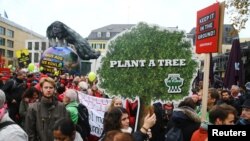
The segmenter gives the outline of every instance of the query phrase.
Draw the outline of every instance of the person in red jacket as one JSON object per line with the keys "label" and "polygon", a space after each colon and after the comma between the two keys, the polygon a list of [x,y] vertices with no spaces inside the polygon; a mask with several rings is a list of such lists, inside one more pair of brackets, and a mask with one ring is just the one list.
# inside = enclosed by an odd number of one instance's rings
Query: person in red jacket
{"label": "person in red jacket", "polygon": [[232,106],[224,103],[224,104],[219,105],[215,105],[209,112],[209,122],[211,123],[206,122],[202,122],[200,128],[194,132],[191,138],[191,141],[203,141],[207,140],[208,134],[207,129],[208,131],[208,124],[221,125],[234,125],[235,118],[237,117],[237,113],[236,109]]}

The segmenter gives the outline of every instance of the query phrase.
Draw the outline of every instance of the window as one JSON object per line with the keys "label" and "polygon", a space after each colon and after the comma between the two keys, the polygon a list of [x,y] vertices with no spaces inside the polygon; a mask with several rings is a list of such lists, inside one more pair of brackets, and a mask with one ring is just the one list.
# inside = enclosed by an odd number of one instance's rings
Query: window
{"label": "window", "polygon": [[5,54],[5,49],[0,49],[0,53],[4,58]]}
{"label": "window", "polygon": [[110,32],[107,32],[106,35],[107,38],[111,37],[110,36]]}
{"label": "window", "polygon": [[96,44],[96,49],[100,49],[100,44]]}
{"label": "window", "polygon": [[32,50],[32,42],[28,42],[28,50]]}
{"label": "window", "polygon": [[227,43],[231,44],[232,38],[230,37],[226,37],[226,43]]}
{"label": "window", "polygon": [[7,57],[9,58],[13,58],[14,56],[13,55],[13,51],[9,50],[7,50]]}
{"label": "window", "polygon": [[29,58],[32,59],[32,53],[29,53]]}
{"label": "window", "polygon": [[37,63],[38,63],[39,59],[39,53],[34,53],[34,62]]}
{"label": "window", "polygon": [[35,50],[39,50],[39,42],[35,42]]}
{"label": "window", "polygon": [[230,31],[230,27],[226,27],[225,29],[227,33],[228,32]]}
{"label": "window", "polygon": [[98,38],[102,37],[101,36],[101,32],[98,32],[97,35]]}
{"label": "window", "polygon": [[5,28],[0,26],[0,35],[5,35]]}
{"label": "window", "polygon": [[14,42],[10,40],[7,40],[7,47],[13,48],[14,44]]}
{"label": "window", "polygon": [[42,50],[45,51],[46,49],[46,42],[42,42]]}
{"label": "window", "polygon": [[5,46],[5,39],[0,37],[0,44],[1,46]]}
{"label": "window", "polygon": [[9,37],[13,38],[14,36],[14,31],[7,29],[6,35]]}
{"label": "window", "polygon": [[105,44],[103,44],[103,49],[105,49]]}

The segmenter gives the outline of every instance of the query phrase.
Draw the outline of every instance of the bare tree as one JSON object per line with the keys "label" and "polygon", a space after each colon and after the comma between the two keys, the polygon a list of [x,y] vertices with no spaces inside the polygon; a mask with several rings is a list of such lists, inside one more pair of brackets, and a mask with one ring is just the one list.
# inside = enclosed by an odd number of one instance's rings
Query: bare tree
{"label": "bare tree", "polygon": [[227,14],[228,14],[231,21],[233,25],[237,31],[238,32],[239,32],[243,29],[245,29],[245,25],[248,20],[248,19],[250,12],[250,0],[226,0],[226,6]]}

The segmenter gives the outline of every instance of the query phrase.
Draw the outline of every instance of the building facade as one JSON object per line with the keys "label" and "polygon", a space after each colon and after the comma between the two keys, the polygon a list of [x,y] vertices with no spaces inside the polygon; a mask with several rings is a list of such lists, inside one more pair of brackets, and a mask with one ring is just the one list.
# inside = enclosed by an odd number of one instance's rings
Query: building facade
{"label": "building facade", "polygon": [[82,66],[91,65],[90,69],[90,71],[94,71],[95,72],[100,66],[100,62],[102,57],[105,53],[107,50],[107,44],[109,41],[109,40],[113,38],[118,34],[126,30],[128,30],[132,27],[136,25],[134,24],[112,24],[96,29],[92,30],[88,37],[87,38],[90,45],[94,50],[99,51],[101,52],[101,56],[98,59],[94,60],[93,59],[89,61],[82,61],[81,67]]}
{"label": "building facade", "polygon": [[38,40],[26,40],[25,43],[25,47],[29,50],[29,54],[31,61],[31,63],[39,63],[41,57],[44,51],[49,47],[49,43],[47,39],[43,39]]}
{"label": "building facade", "polygon": [[27,40],[42,40],[42,41],[46,40],[46,37],[43,36],[16,23],[8,19],[1,16],[0,17],[0,52],[2,60],[3,66],[5,67],[11,64],[15,65],[19,63],[15,62],[17,61],[15,54],[16,51],[25,49],[28,47]]}

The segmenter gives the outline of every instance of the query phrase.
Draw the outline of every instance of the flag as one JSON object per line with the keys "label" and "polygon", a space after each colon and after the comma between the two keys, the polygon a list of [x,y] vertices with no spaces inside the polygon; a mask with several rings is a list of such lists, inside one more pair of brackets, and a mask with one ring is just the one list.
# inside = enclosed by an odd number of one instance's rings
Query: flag
{"label": "flag", "polygon": [[241,86],[244,84],[244,69],[243,64],[241,58],[241,52],[239,39],[234,39],[233,41],[231,50],[229,58],[227,65],[227,68],[225,72],[224,83],[224,87],[230,89],[232,85],[236,85]]}
{"label": "flag", "polygon": [[7,12],[4,10],[4,17],[7,18],[8,18]]}

